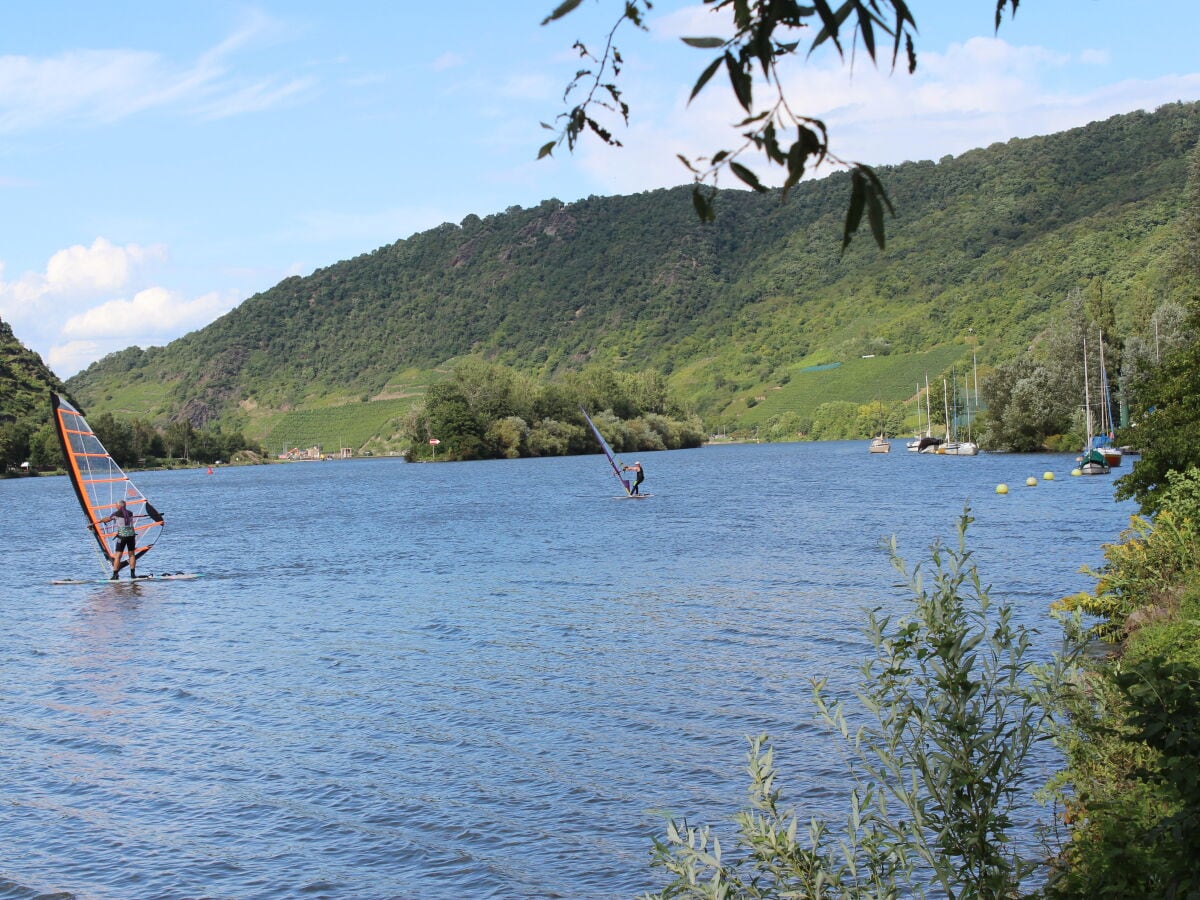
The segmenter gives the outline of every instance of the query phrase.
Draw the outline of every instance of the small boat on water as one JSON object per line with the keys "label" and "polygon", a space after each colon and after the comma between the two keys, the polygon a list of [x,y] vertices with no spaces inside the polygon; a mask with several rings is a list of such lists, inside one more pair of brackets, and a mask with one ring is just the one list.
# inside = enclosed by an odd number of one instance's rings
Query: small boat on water
{"label": "small boat on water", "polygon": [[880,435],[872,439],[869,448],[869,453],[886,453],[890,452],[890,441],[881,433]]}
{"label": "small boat on water", "polygon": [[[906,448],[909,452],[936,453],[939,446],[945,441],[941,438],[934,437],[932,433],[932,423],[929,382],[927,373],[925,379],[925,394],[926,408],[924,433],[916,435],[914,439],[907,442]],[[919,388],[918,383],[918,419],[920,411]]]}
{"label": "small boat on water", "polygon": [[1102,454],[1109,467],[1117,467],[1121,465],[1123,454],[1122,449],[1113,444],[1115,423],[1112,411],[1112,403],[1105,363],[1103,337],[1101,330],[1099,343],[1100,381],[1100,400],[1099,433],[1092,437],[1088,449],[1097,450]]}
{"label": "small boat on water", "polygon": [[1101,475],[1110,473],[1111,466],[1104,452],[1096,442],[1105,438],[1105,436],[1094,436],[1089,384],[1089,376],[1086,335],[1083,340],[1084,404],[1084,414],[1087,437],[1082,455],[1077,458],[1079,472],[1083,475]]}
{"label": "small boat on water", "polygon": [[943,442],[935,452],[944,455],[967,456],[974,456],[978,454],[978,447],[973,441],[950,441]]}
{"label": "small boat on water", "polygon": [[1082,475],[1101,475],[1110,473],[1111,468],[1105,459],[1104,454],[1098,450],[1091,449],[1077,459],[1079,466],[1079,470]]}

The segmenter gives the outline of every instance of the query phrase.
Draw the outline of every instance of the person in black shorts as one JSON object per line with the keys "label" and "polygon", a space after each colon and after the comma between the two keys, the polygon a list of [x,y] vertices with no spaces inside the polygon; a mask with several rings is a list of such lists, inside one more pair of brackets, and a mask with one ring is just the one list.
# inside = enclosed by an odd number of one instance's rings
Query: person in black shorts
{"label": "person in black shorts", "polygon": [[116,541],[113,558],[113,570],[110,580],[117,580],[119,576],[120,563],[123,552],[127,552],[131,579],[136,579],[136,531],[133,525],[134,518],[145,517],[135,515],[128,509],[125,500],[119,500],[115,511],[106,518],[97,520],[96,526],[115,520],[119,520]]}
{"label": "person in black shorts", "polygon": [[644,479],[644,472],[640,462],[636,462],[631,466],[622,466],[622,471],[631,471],[635,472],[635,480],[630,490],[630,496],[640,494],[639,488]]}

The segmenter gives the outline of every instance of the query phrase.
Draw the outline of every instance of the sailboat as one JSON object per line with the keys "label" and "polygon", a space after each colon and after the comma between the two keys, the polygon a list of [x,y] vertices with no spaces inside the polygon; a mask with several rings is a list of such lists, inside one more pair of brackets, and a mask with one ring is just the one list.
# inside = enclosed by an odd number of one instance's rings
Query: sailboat
{"label": "sailboat", "polygon": [[871,440],[869,447],[869,452],[873,454],[878,453],[889,453],[891,448],[890,442],[887,438],[883,420],[884,413],[881,401],[876,401],[879,403],[880,421],[880,427],[878,435]]}
{"label": "sailboat", "polygon": [[[915,440],[908,443],[907,447],[908,451],[934,454],[944,441],[932,435],[932,417],[930,400],[931,394],[928,377],[926,373],[925,378],[925,390],[926,412],[925,418],[926,426],[924,435]],[[918,384],[918,408],[920,402]]]}
{"label": "sailboat", "polygon": [[623,469],[619,461],[588,414],[585,408],[580,405],[580,410],[600,445],[612,469],[615,476],[622,486],[624,494],[621,498],[638,499],[651,496],[650,494],[634,493],[631,481],[625,477]]}
{"label": "sailboat", "polygon": [[876,403],[878,408],[879,420],[879,427],[878,434],[871,441],[869,447],[869,453],[890,453],[891,446],[886,434],[886,416],[882,401],[877,392]]}
{"label": "sailboat", "polygon": [[1087,438],[1083,454],[1077,460],[1079,464],[1079,472],[1084,475],[1098,475],[1110,473],[1110,467],[1103,453],[1093,446],[1092,411],[1090,400],[1089,373],[1088,369],[1086,335],[1083,340],[1083,357],[1085,408],[1085,423]]}
{"label": "sailboat", "polygon": [[[101,522],[112,514],[121,500],[134,515],[134,527],[137,537],[136,559],[140,561],[154,546],[164,529],[164,517],[147,499],[116,463],[78,410],[62,396],[51,393],[51,405],[54,423],[61,443],[69,478],[88,524],[88,528],[98,545],[106,572],[111,572],[116,553],[112,547],[119,527],[115,521]],[[160,575],[139,575],[138,580],[194,578],[199,576],[192,573],[172,573]],[[99,579],[58,579],[53,584],[71,584],[88,583]],[[119,568],[127,567],[127,561],[122,559]]]}
{"label": "sailboat", "polygon": [[922,436],[922,411],[920,385],[918,381],[915,397],[916,399],[917,423],[916,432],[914,438],[906,442],[906,450],[916,452],[919,448],[920,441]]}
{"label": "sailboat", "polygon": [[[978,446],[971,438],[970,415],[970,401],[969,382],[966,386],[964,407],[966,411],[966,429],[967,439],[963,441],[950,441],[943,445],[941,452],[948,455],[967,456],[974,456],[978,454]],[[958,405],[956,396],[954,423],[955,436],[957,437],[957,413]],[[954,391],[957,396],[957,383],[955,378]]]}
{"label": "sailboat", "polygon": [[1099,362],[1100,366],[1100,398],[1101,402],[1099,422],[1099,433],[1091,437],[1088,447],[1089,450],[1098,450],[1104,457],[1107,464],[1111,467],[1120,466],[1123,455],[1121,449],[1113,445],[1115,425],[1113,419],[1109,383],[1105,364],[1103,334],[1100,330]]}

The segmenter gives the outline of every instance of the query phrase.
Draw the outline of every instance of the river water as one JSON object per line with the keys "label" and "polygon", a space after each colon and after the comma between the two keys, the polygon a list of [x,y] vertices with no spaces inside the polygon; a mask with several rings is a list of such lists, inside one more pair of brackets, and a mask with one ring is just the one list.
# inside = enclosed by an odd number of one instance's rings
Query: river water
{"label": "river water", "polygon": [[771,734],[786,798],[808,814],[842,815],[846,786],[832,737],[813,720],[809,679],[827,676],[837,690],[851,687],[867,646],[861,631],[865,608],[904,609],[905,596],[880,541],[895,534],[903,557],[916,563],[937,538],[952,542],[965,502],[975,518],[967,540],[994,599],[1012,601],[1022,622],[1042,628],[1040,653],[1057,646],[1047,604],[1093,583],[1079,568],[1102,563],[1101,543],[1117,538],[1134,507],[1113,502],[1110,477],[1071,478],[1072,456],[983,455],[968,458],[868,454],[865,442],[721,446],[641,455],[650,499],[623,500],[602,456],[418,466],[388,459],[139,473],[134,480],[167,518],[167,529],[140,569],[203,572],[198,581],[51,586],[53,577],[104,576],[69,484],[61,476],[0,481],[10,527],[0,635],[3,683],[0,699],[0,897],[150,898],[629,897],[658,884],[648,853],[666,813],[718,825],[744,803],[746,735]]}

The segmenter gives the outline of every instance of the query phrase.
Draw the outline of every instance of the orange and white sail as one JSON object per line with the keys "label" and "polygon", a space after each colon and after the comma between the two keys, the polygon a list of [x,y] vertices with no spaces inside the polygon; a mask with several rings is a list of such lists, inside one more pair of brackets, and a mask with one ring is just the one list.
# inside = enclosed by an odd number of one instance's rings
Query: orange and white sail
{"label": "orange and white sail", "polygon": [[[135,515],[134,526],[137,533],[136,553],[138,560],[152,548],[163,527],[163,517],[149,502],[111,457],[79,411],[64,398],[52,392],[51,403],[55,425],[62,447],[70,479],[93,534],[100,547],[108,566],[112,566],[118,523],[114,521],[100,523],[116,510],[118,501],[124,500],[128,509]],[[127,559],[121,562],[122,567],[127,565]]]}

